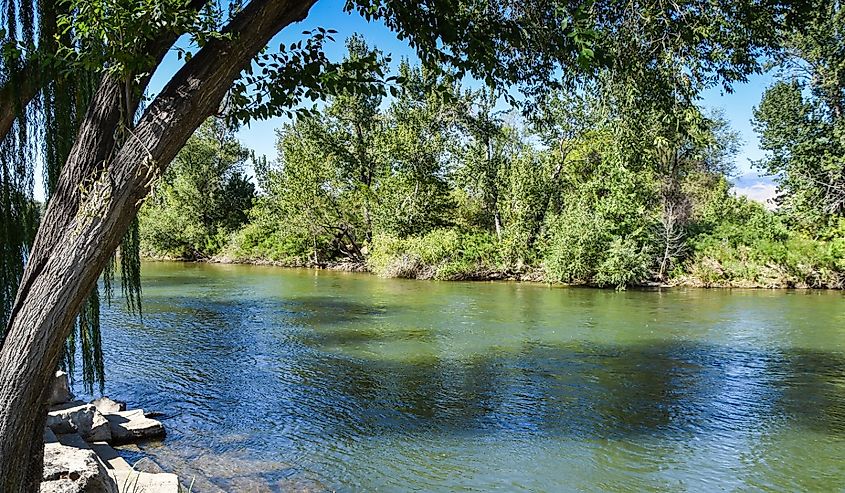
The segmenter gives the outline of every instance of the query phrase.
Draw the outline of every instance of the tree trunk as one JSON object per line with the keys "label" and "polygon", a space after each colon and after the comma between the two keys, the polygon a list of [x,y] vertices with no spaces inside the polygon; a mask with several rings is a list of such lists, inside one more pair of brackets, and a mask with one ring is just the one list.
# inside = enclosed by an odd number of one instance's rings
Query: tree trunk
{"label": "tree trunk", "polygon": [[502,226],[499,212],[497,207],[494,211],[494,224],[497,240],[501,240],[502,232]]}
{"label": "tree trunk", "polygon": [[[217,109],[227,90],[260,49],[282,28],[305,17],[314,0],[256,0],[249,3],[230,23],[225,30],[234,36],[212,40],[178,72],[151,104],[128,139],[86,186],[80,187],[80,180],[88,175],[85,166],[96,161],[80,147],[80,159],[70,159],[62,171],[57,190],[67,190],[66,194],[55,195],[48,206],[11,313],[6,339],[0,351],[0,492],[38,492],[40,483],[43,451],[42,434],[45,421],[46,393],[64,341],[81,306],[153,184],[196,128]],[[102,122],[91,127],[91,138],[96,140],[115,133],[114,123]],[[90,113],[105,109],[92,106]]]}

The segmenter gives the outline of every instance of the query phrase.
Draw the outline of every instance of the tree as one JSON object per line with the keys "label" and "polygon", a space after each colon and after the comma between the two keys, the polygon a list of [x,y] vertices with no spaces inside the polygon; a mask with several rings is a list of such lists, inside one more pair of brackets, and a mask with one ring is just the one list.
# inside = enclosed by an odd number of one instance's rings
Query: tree
{"label": "tree", "polygon": [[424,67],[412,67],[405,61],[399,65],[397,95],[385,114],[385,128],[380,144],[380,153],[386,161],[386,172],[379,184],[376,227],[378,233],[404,237],[425,233],[449,223],[449,211],[452,205],[449,195],[449,179],[453,162],[456,158],[452,143],[460,137],[454,126],[460,109],[455,102],[459,88],[449,75],[443,76]]}
{"label": "tree", "polygon": [[[218,110],[225,97],[228,114],[234,121],[277,114],[308,98],[354,84],[339,66],[328,61],[322,49],[331,34],[321,29],[277,54],[262,52],[274,34],[307,15],[313,0],[254,0],[246,4],[234,2],[229,13],[215,11],[217,3],[151,2],[69,0],[39,23],[26,16],[21,30],[27,34],[56,20],[63,36],[46,36],[41,44],[30,34],[24,44],[51,59],[69,60],[69,70],[86,69],[99,75],[78,126],[31,248],[9,314],[0,357],[0,487],[4,492],[37,491],[42,464],[41,440],[48,383],[76,317],[132,222],[144,198],[197,127]],[[480,6],[439,0],[428,2],[349,0],[343,9],[358,11],[368,19],[379,19],[411,43],[427,66],[453,66],[457,76],[471,75],[492,85],[515,84],[530,95],[592,75],[596,66],[608,66],[646,85],[657,95],[670,92],[674,82],[648,69],[671,54],[684,67],[683,76],[703,82],[739,80],[757,68],[757,54],[775,41],[776,28],[794,21],[793,16],[815,6],[811,3],[769,1],[664,2],[620,3],[613,0],[567,4],[541,0],[529,2],[491,0]],[[150,75],[179,36],[192,33],[199,48],[136,118],[136,114]],[[24,68],[16,42],[11,56],[2,57],[3,79],[19,89]],[[1,114],[22,113],[26,102],[15,96],[0,102]],[[8,3],[31,14],[39,1]],[[57,74],[39,82],[41,89],[61,79]],[[15,25],[5,35],[14,37],[19,30]],[[202,6],[211,16],[196,15]]]}
{"label": "tree", "polygon": [[[324,110],[308,115],[304,115],[278,132],[279,163],[277,169],[268,171],[261,181],[267,184],[268,198],[281,213],[280,221],[293,221],[287,227],[298,226],[303,235],[313,238],[313,244],[329,243],[334,251],[353,261],[362,261],[366,243],[372,240],[375,207],[378,203],[379,181],[386,171],[384,156],[379,153],[385,125],[380,106],[384,95],[374,90],[360,91],[344,91],[331,98]],[[356,81],[374,81],[384,76],[386,61],[378,50],[371,50],[360,35],[347,39],[347,54],[344,61],[354,66],[363,60],[373,60],[373,64],[343,74]],[[316,249],[313,258],[319,258]]]}
{"label": "tree", "polygon": [[244,165],[250,154],[218,119],[210,119],[201,126],[175,158],[139,214],[141,237],[144,248],[155,253],[190,259],[207,258],[217,253],[231,234],[245,223],[255,194],[254,186],[244,174]]}
{"label": "tree", "polygon": [[[212,40],[180,70],[144,112],[125,142],[112,151],[113,138],[121,112],[128,102],[120,100],[128,84],[136,79],[121,80],[114,74],[107,74],[94,96],[44,215],[24,272],[16,299],[11,309],[6,335],[0,355],[0,409],[0,485],[4,491],[38,491],[43,449],[39,437],[43,430],[45,405],[49,379],[59,361],[62,345],[82,304],[123,236],[155,177],[175,155],[196,127],[216,109],[232,82],[279,28],[303,17],[311,4],[280,1],[253,2],[233,17],[223,32],[227,37]],[[163,55],[170,46],[152,52]],[[80,185],[87,185],[80,194]]]}
{"label": "tree", "polygon": [[765,92],[759,106],[754,111],[754,126],[760,137],[761,148],[767,152],[766,157],[755,165],[775,177],[780,195],[776,199],[783,210],[788,213],[792,221],[807,229],[829,226],[845,213],[845,79],[845,9],[840,1],[831,1],[818,10],[804,32],[787,33],[784,51],[774,60],[780,70],[780,79]]}
{"label": "tree", "polygon": [[[331,98],[318,113],[299,118],[279,131],[278,165],[262,173],[261,181],[266,192],[256,213],[260,222],[275,216],[274,229],[291,264],[305,259],[303,246],[313,247],[311,259],[363,262],[375,234],[406,236],[426,232],[447,222],[449,142],[454,136],[455,107],[450,103],[454,86],[447,78],[422,68],[413,68],[404,61],[399,67],[394,100],[384,109],[379,94],[344,94]],[[349,61],[373,54],[359,36],[348,40]],[[378,74],[364,74],[363,79],[371,79]]]}
{"label": "tree", "polygon": [[502,237],[503,224],[499,201],[501,181],[508,171],[510,157],[515,153],[513,147],[519,145],[515,130],[505,125],[502,116],[503,110],[495,110],[497,99],[493,90],[483,89],[469,95],[470,111],[465,112],[461,122],[465,133],[469,138],[466,144],[460,178],[470,195],[478,198],[498,239]]}
{"label": "tree", "polygon": [[[3,205],[0,209],[0,223],[4,232],[0,246],[4,253],[0,262],[0,270],[3,281],[0,291],[0,342],[5,335],[5,328],[39,219],[38,208],[27,207],[33,200],[33,174],[40,156],[46,197],[50,197],[55,189],[61,167],[70,152],[80,123],[101,75],[90,67],[76,65],[71,76],[69,66],[61,63],[58,51],[71,37],[58,23],[58,19],[68,15],[73,8],[70,2],[13,2],[2,17],[2,54],[0,58],[0,115],[0,165],[3,171],[0,180]],[[102,388],[104,376],[102,348],[99,343],[99,307],[101,294],[96,287],[89,294],[63,350],[62,363],[72,376],[78,351],[81,356],[84,383],[89,390],[98,382]],[[111,300],[114,272],[119,269],[123,275],[121,285],[131,310],[138,305],[140,293],[139,263],[136,228],[130,228],[119,256],[110,259],[104,272],[105,297]]]}

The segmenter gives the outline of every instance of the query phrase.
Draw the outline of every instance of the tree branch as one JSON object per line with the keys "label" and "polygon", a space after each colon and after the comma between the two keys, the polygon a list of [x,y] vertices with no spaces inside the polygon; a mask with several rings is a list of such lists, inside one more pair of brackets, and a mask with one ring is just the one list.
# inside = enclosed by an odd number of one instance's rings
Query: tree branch
{"label": "tree branch", "polygon": [[8,79],[0,89],[0,141],[4,138],[11,129],[15,119],[20,113],[36,96],[41,88],[41,67],[34,58],[26,61],[21,71]]}
{"label": "tree branch", "polygon": [[[146,71],[146,75],[139,81],[134,89],[133,99],[127,104],[121,105],[125,92],[125,81],[107,76],[103,78],[94,95],[78,131],[76,139],[63,168],[62,177],[67,172],[69,176],[59,180],[50,202],[61,202],[61,216],[54,218],[54,222],[43,222],[38,232],[31,257],[38,258],[38,247],[49,251],[55,246],[51,240],[58,237],[57,232],[65,228],[77,213],[81,194],[79,189],[101,170],[109,156],[113,153],[122,112],[126,109],[125,126],[131,126],[131,115],[135,114],[153,73],[182,33],[177,32],[167,34],[161,38],[149,41],[143,51],[152,54],[155,61]],[[192,0],[188,7],[199,11],[209,0]]]}

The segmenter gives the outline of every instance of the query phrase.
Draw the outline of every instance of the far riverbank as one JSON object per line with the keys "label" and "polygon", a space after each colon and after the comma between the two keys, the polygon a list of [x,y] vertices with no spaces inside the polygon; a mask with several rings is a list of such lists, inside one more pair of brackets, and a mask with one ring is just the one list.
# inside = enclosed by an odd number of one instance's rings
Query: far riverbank
{"label": "far riverbank", "polygon": [[[386,278],[393,278],[423,280],[492,282],[498,281],[540,283],[557,286],[584,287],[604,289],[615,287],[584,282],[566,283],[551,281],[542,267],[523,268],[522,270],[501,270],[485,268],[450,272],[442,274],[438,266],[426,266],[403,258],[403,263],[414,264],[412,268],[402,268],[398,266],[380,270],[375,269],[366,262],[341,261],[321,262],[301,262],[279,261],[263,258],[235,258],[228,256],[217,256],[201,259],[188,259],[176,257],[144,255],[142,260],[150,262],[189,262],[220,264],[268,266],[284,268],[325,270],[364,273]],[[631,284],[626,287],[642,289],[666,289],[679,287],[688,288],[723,289],[804,289],[843,290],[842,280],[835,285],[820,284],[812,285],[806,282],[796,282],[785,275],[768,277],[766,283],[753,279],[724,279],[720,280],[704,279],[695,275],[686,273],[662,283],[651,281]],[[624,285],[616,289],[625,289]]]}

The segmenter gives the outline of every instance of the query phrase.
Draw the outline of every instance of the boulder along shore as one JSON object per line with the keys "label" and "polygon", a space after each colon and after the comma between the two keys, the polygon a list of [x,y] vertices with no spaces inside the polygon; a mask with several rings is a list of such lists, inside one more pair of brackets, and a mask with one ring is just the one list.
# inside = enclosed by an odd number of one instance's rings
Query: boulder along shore
{"label": "boulder along shore", "polygon": [[70,390],[67,373],[57,371],[52,385],[47,422],[44,433],[44,469],[40,492],[48,493],[178,493],[180,489],[178,477],[155,468],[136,469],[120,456],[113,446],[151,439],[161,439],[166,435],[162,423],[148,416],[143,409],[127,410],[126,403],[102,397],[87,403],[76,399]]}

